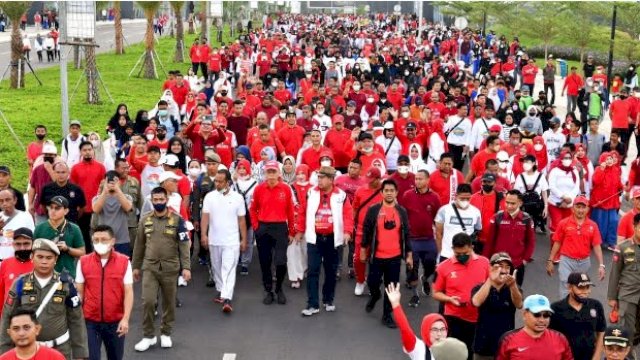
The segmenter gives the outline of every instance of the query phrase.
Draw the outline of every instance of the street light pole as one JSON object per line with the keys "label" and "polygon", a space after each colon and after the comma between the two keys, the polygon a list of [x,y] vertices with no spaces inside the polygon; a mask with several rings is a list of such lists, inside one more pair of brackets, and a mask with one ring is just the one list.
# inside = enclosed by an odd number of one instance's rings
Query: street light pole
{"label": "street light pole", "polygon": [[617,12],[617,5],[613,4],[613,11],[611,27],[611,32],[608,63],[607,76],[607,90],[609,90],[611,85],[611,81],[613,64],[613,58],[614,44],[616,24]]}
{"label": "street light pole", "polygon": [[64,1],[59,1],[58,4],[59,13],[60,35],[58,42],[60,58],[60,77],[61,99],[61,109],[62,131],[63,136],[67,137],[69,125],[69,111],[68,88],[67,66],[65,46],[59,44],[67,42],[67,30],[66,26],[67,22],[66,20],[67,16],[67,3]]}

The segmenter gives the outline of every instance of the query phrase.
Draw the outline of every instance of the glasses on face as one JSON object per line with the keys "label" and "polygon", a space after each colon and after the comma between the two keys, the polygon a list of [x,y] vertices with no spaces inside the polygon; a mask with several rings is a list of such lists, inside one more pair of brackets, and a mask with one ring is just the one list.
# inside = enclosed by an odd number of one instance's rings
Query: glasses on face
{"label": "glasses on face", "polygon": [[547,312],[541,312],[537,313],[531,313],[535,318],[539,318],[541,317],[545,319],[549,319],[551,317],[551,313]]}
{"label": "glasses on face", "polygon": [[431,333],[446,333],[447,331],[447,329],[443,327],[441,328],[432,328],[430,329]]}

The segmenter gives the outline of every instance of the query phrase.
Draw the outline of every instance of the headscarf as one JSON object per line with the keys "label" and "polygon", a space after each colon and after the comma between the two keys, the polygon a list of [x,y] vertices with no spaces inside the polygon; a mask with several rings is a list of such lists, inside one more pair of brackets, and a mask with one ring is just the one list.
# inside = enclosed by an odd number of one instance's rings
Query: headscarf
{"label": "headscarf", "polygon": [[572,164],[567,167],[566,167],[562,164],[562,160],[565,156],[570,155],[568,156],[572,155],[567,151],[562,151],[558,157],[552,163],[549,170],[550,171],[554,168],[558,168],[563,171],[567,173],[571,173],[574,182],[578,181],[577,180],[575,172],[574,173],[575,167],[575,160],[572,161]]}
{"label": "headscarf", "polygon": [[[512,172],[515,177],[519,176],[524,170],[522,165],[525,155],[533,155],[534,153],[533,147],[527,143],[521,143],[518,147],[516,153],[513,157],[514,159],[512,165]],[[524,152],[524,154],[521,153]]]}
{"label": "headscarf", "polygon": [[627,84],[631,84],[633,80],[633,79],[636,75],[636,67],[633,63],[631,66],[630,64],[630,69],[627,70],[624,81]]}
{"label": "headscarf", "polygon": [[251,153],[249,147],[245,145],[241,145],[236,149],[236,153],[238,154],[242,154],[249,162],[252,162]]}
{"label": "headscarf", "polygon": [[307,164],[301,164],[297,166],[295,170],[295,175],[297,175],[301,173],[304,173],[306,177],[307,183],[308,183],[310,175],[310,170]]}
{"label": "headscarf", "polygon": [[263,154],[267,156],[267,161],[277,160],[276,159],[276,155],[274,149],[270,146],[266,146],[261,150],[260,154],[263,155]]}
{"label": "headscarf", "polygon": [[[427,168],[426,164],[423,159],[422,156],[422,149],[420,145],[416,143],[414,143],[409,146],[408,156],[410,161],[409,168],[410,166],[410,172],[416,174],[419,170]],[[417,159],[413,159],[411,155],[412,149],[416,149],[418,153],[418,157]]]}
{"label": "headscarf", "polygon": [[[444,146],[445,152],[448,152],[448,145],[445,134],[443,129],[444,127],[444,122],[440,119],[435,119],[431,122],[430,131],[431,129],[431,134],[435,133],[438,134],[441,139],[444,143]],[[430,135],[429,138],[431,137]]]}
{"label": "headscarf", "polygon": [[[294,183],[295,181],[296,170],[295,165],[296,164],[295,160],[292,156],[288,155],[284,157],[282,162],[283,166],[281,176],[284,182],[290,185]],[[288,160],[292,163],[293,169],[291,173],[286,173],[284,166],[287,160]]]}
{"label": "headscarf", "polygon": [[[182,170],[183,174],[187,174],[187,165],[188,167],[186,156],[187,158],[185,146],[184,141],[179,137],[175,136],[171,138],[170,137],[169,143],[166,154],[174,154],[178,158],[180,163],[179,165],[181,170]],[[176,153],[172,152],[171,147],[172,144],[176,141],[180,143],[181,147],[181,149],[180,153]]]}
{"label": "headscarf", "polygon": [[244,167],[247,172],[247,176],[251,176],[252,174],[252,169],[251,165],[249,161],[245,159],[240,159],[242,160],[239,160],[236,166],[236,172],[239,167]]}
{"label": "headscarf", "polygon": [[[577,143],[579,144],[575,144],[576,150],[576,154],[575,158],[577,162],[579,162],[582,166],[584,173],[584,177],[585,181],[589,181],[591,174],[589,173],[589,169],[588,164],[589,166],[590,161],[586,153],[586,147],[581,143]],[[586,154],[581,158],[577,156],[578,150],[583,150]]]}
{"label": "headscarf", "polygon": [[[538,168],[541,170],[545,168],[547,166],[548,162],[548,157],[546,145],[543,137],[541,136],[538,136],[534,137],[533,142],[534,146],[533,151],[537,161]],[[540,151],[536,151],[535,149],[535,145],[536,145],[538,144],[542,145],[542,149]]]}
{"label": "headscarf", "polygon": [[448,333],[448,325],[444,317],[437,313],[432,313],[424,316],[421,325],[421,336],[423,341],[429,349],[433,345],[431,342],[431,338],[430,334],[432,325],[436,322],[439,321],[443,322]]}

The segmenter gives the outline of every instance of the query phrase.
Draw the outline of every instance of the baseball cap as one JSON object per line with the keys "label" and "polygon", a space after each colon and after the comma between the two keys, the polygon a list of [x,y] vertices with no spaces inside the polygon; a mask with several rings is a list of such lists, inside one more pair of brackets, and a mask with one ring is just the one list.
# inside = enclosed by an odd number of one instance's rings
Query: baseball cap
{"label": "baseball cap", "polygon": [[494,182],[496,181],[496,176],[492,173],[487,172],[485,173],[484,173],[481,179],[481,181]]}
{"label": "baseball cap", "polygon": [[383,129],[388,130],[393,130],[394,128],[394,123],[392,121],[388,121],[384,123]]}
{"label": "baseball cap", "polygon": [[159,131],[165,131],[166,133],[167,129],[165,125],[161,125],[161,124],[157,126],[156,131],[156,132]]}
{"label": "baseball cap", "polygon": [[467,359],[468,355],[468,350],[466,345],[461,341],[453,337],[449,337],[433,345],[430,349],[431,354],[433,355],[434,359],[441,360],[463,360]]}
{"label": "baseball cap", "polygon": [[410,123],[407,123],[406,127],[407,131],[409,129],[417,129],[417,125],[413,122],[408,122]]}
{"label": "baseball cap", "polygon": [[573,272],[568,276],[567,281],[568,284],[578,286],[595,286],[594,284],[586,273]]}
{"label": "baseball cap", "polygon": [[358,141],[368,140],[366,139],[373,140],[373,138],[372,134],[366,132],[362,132],[359,134]]}
{"label": "baseball cap", "polygon": [[171,171],[165,171],[159,175],[159,179],[158,181],[161,185],[164,181],[169,180],[176,180],[176,181],[180,180],[180,177]]}
{"label": "baseball cap", "polygon": [[219,163],[221,163],[221,159],[219,155],[217,153],[213,152],[212,152],[205,156],[205,161],[211,161]]}
{"label": "baseball cap", "polygon": [[493,254],[490,259],[490,264],[492,265],[497,264],[501,262],[508,262],[513,268],[513,263],[511,257],[505,252],[500,252]]}
{"label": "baseball cap", "polygon": [[370,182],[382,178],[382,175],[380,169],[376,167],[372,167],[367,171],[366,176],[367,180]]}
{"label": "baseball cap", "polygon": [[70,126],[75,126],[73,125],[80,127],[81,127],[81,122],[78,120],[72,120],[69,125]]}
{"label": "baseball cap", "polygon": [[554,117],[549,120],[553,123],[557,124],[561,124],[561,119],[557,117]]}
{"label": "baseball cap", "polygon": [[269,170],[281,171],[280,170],[280,166],[278,162],[274,160],[272,160],[266,162],[264,168],[265,172]]}
{"label": "baseball cap", "polygon": [[347,102],[347,107],[356,107],[356,102],[352,100]]}
{"label": "baseball cap", "polygon": [[67,199],[63,196],[55,196],[50,200],[49,205],[54,204],[62,207],[67,208],[69,207],[69,203]]}
{"label": "baseball cap", "polygon": [[55,145],[51,142],[48,142],[44,144],[42,150],[42,154],[57,154],[57,149]]}
{"label": "baseball cap", "polygon": [[32,251],[40,250],[49,251],[57,255],[60,255],[60,251],[57,246],[53,241],[47,239],[39,238],[34,241],[32,247]]}
{"label": "baseball cap", "polygon": [[333,124],[340,123],[344,123],[344,117],[341,115],[339,114],[337,114],[332,117],[332,122]]}
{"label": "baseball cap", "polygon": [[406,155],[400,155],[399,157],[398,155],[397,162],[398,164],[402,162],[410,163],[410,158]]}
{"label": "baseball cap", "polygon": [[604,336],[604,345],[606,346],[615,345],[623,347],[628,347],[630,344],[630,335],[627,329],[621,326],[611,326],[606,328]]}
{"label": "baseball cap", "polygon": [[9,167],[5,165],[1,165],[0,168],[0,173],[3,173],[7,175],[11,175],[11,172]]}
{"label": "baseball cap", "polygon": [[164,165],[167,165],[173,167],[177,167],[179,162],[179,161],[178,157],[174,154],[166,154],[164,158],[162,162],[160,162]]}
{"label": "baseball cap", "polygon": [[336,174],[336,170],[333,167],[329,166],[323,166],[318,170],[318,174],[321,175],[323,175],[332,178],[334,178]]}
{"label": "baseball cap", "polygon": [[526,92],[524,91],[528,92],[530,91],[529,86],[525,85],[523,85],[520,89],[521,92]]}
{"label": "baseball cap", "polygon": [[496,154],[496,160],[501,161],[509,161],[509,155],[506,151],[502,150]]}
{"label": "baseball cap", "polygon": [[24,227],[22,227],[15,230],[13,235],[13,239],[16,239],[20,237],[24,238],[33,239],[33,233],[31,229]]}
{"label": "baseball cap", "polygon": [[490,132],[500,132],[502,131],[502,127],[500,125],[494,124],[496,125],[492,125],[489,129]]}
{"label": "baseball cap", "polygon": [[637,187],[633,189],[632,194],[632,198],[635,198],[633,199],[640,197],[640,187]]}
{"label": "baseball cap", "polygon": [[584,196],[582,195],[580,195],[576,197],[573,202],[574,205],[581,204],[588,206],[589,204],[589,200]]}
{"label": "baseball cap", "polygon": [[532,313],[538,313],[544,311],[554,312],[553,311],[550,306],[550,302],[549,302],[548,298],[543,295],[538,294],[534,294],[527,297],[524,301],[523,308],[528,311]]}

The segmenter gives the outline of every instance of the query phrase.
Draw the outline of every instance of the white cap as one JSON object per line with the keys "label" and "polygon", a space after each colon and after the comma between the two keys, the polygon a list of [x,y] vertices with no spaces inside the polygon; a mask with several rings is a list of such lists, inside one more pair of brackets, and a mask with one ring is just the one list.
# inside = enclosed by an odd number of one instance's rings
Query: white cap
{"label": "white cap", "polygon": [[42,154],[57,154],[57,149],[54,143],[49,141],[43,145],[42,152]]}
{"label": "white cap", "polygon": [[167,154],[163,159],[162,164],[174,167],[177,167],[179,161],[178,157],[174,154]]}
{"label": "white cap", "polygon": [[496,156],[497,160],[502,161],[504,161],[509,160],[509,156],[507,152],[502,150],[496,154]]}
{"label": "white cap", "polygon": [[393,121],[388,121],[384,124],[383,128],[388,130],[390,129],[394,129],[394,125]]}
{"label": "white cap", "polygon": [[159,183],[161,184],[165,181],[171,179],[176,180],[176,181],[180,180],[180,177],[171,171],[165,171],[159,175]]}

